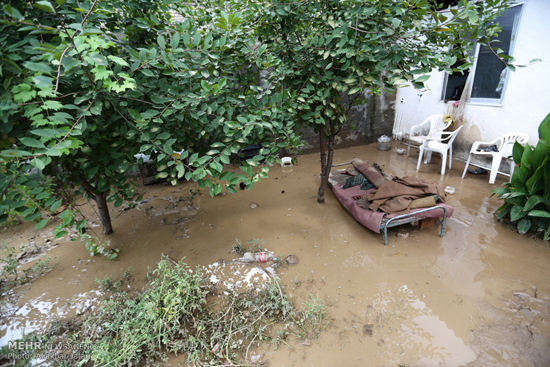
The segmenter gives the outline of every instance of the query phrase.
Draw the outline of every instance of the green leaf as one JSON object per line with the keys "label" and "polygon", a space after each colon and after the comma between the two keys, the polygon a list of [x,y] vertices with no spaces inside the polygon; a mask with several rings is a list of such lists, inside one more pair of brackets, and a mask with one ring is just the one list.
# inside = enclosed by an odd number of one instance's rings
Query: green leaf
{"label": "green leaf", "polygon": [[111,55],[110,55],[106,57],[117,64],[123,66],[129,66],[129,64],[123,59],[119,57]]}
{"label": "green leaf", "polygon": [[43,170],[45,167],[45,165],[43,161],[39,158],[33,158],[29,163],[34,166],[40,170]]}
{"label": "green leaf", "polygon": [[157,38],[157,44],[158,44],[160,48],[164,50],[166,47],[166,43],[165,38],[161,35],[160,34]]}
{"label": "green leaf", "polygon": [[513,149],[513,159],[516,164],[520,164],[524,149],[525,149],[523,145],[522,145],[516,141],[514,144]]}
{"label": "green leaf", "polygon": [[179,179],[184,176],[185,172],[185,168],[183,164],[180,163],[176,165],[177,174],[177,178]]}
{"label": "green leaf", "polygon": [[430,75],[423,75],[418,78],[416,80],[415,78],[415,82],[422,83],[426,81],[430,78]]}
{"label": "green leaf", "polygon": [[51,205],[50,210],[52,212],[54,212],[60,207],[62,203],[62,199],[60,199],[58,200]]}
{"label": "green leaf", "polygon": [[48,77],[44,76],[37,76],[32,78],[33,83],[39,88],[42,89],[48,89],[52,87],[52,79]]}
{"label": "green leaf", "polygon": [[8,15],[14,18],[19,20],[23,19],[23,15],[21,14],[17,8],[10,6],[12,5],[8,3],[3,9]]}
{"label": "green leaf", "polygon": [[531,220],[525,218],[521,220],[520,220],[517,225],[517,229],[519,233],[524,234],[528,232],[531,226]]}
{"label": "green leaf", "polygon": [[49,74],[53,72],[53,70],[48,64],[44,62],[40,63],[31,62],[27,61],[28,62],[23,63],[23,66],[28,69],[32,71],[44,73]]}
{"label": "green leaf", "polygon": [[528,213],[529,216],[535,217],[550,218],[550,212],[541,210],[533,210]]}
{"label": "green leaf", "polygon": [[35,139],[27,137],[22,137],[18,139],[25,145],[29,147],[38,148],[45,148],[45,145],[41,142]]}
{"label": "green leaf", "polygon": [[110,79],[108,77],[114,73],[110,70],[108,70],[106,66],[102,65],[96,65],[92,70],[93,75],[94,73],[94,81]]}
{"label": "green leaf", "polygon": [[52,14],[55,14],[55,10],[51,3],[48,1],[44,0],[42,1],[38,1],[32,5],[35,7],[48,12]]}
{"label": "green leaf", "polygon": [[50,100],[48,100],[43,103],[43,108],[46,109],[60,110],[63,106],[63,104],[58,101]]}
{"label": "green leaf", "polygon": [[43,137],[52,138],[64,135],[66,132],[65,130],[59,129],[43,128],[45,129],[35,129],[30,131],[32,134]]}
{"label": "green leaf", "polygon": [[41,218],[41,213],[36,213],[25,216],[24,219],[26,221],[33,221],[39,219],[37,218]]}
{"label": "green leaf", "polygon": [[40,221],[40,222],[36,224],[35,229],[37,230],[41,229],[47,225],[49,221],[49,218],[45,219],[44,219]]}
{"label": "green leaf", "polygon": [[175,33],[172,37],[170,41],[170,44],[173,49],[177,48],[181,39],[180,33]]}
{"label": "green leaf", "polygon": [[140,69],[141,73],[145,75],[145,76],[152,77],[155,75],[150,69]]}
{"label": "green leaf", "polygon": [[519,205],[514,205],[516,206],[512,207],[510,215],[510,220],[513,222],[518,220],[526,216],[527,214],[527,212],[523,211],[523,207]]}
{"label": "green leaf", "polygon": [[548,143],[550,143],[550,112],[543,120],[540,124],[538,129],[539,139]]}
{"label": "green leaf", "polygon": [[96,66],[108,66],[108,64],[109,64],[107,60],[103,55],[98,53],[96,53],[86,56],[86,60],[87,58],[92,64],[96,64]]}

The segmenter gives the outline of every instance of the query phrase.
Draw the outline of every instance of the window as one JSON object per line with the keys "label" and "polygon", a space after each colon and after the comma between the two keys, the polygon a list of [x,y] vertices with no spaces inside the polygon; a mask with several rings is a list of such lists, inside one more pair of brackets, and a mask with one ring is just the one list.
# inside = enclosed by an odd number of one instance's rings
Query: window
{"label": "window", "polygon": [[[443,91],[442,99],[446,102],[450,100],[460,100],[462,94],[464,90],[469,73],[470,71],[466,70],[461,73],[460,72],[456,72],[452,74],[446,74],[445,85]],[[456,68],[466,63],[463,60],[459,60],[451,67]]]}
{"label": "window", "polygon": [[[470,73],[473,73],[473,81],[469,91],[470,95],[470,102],[477,103],[497,104],[501,103],[504,93],[509,73],[505,63],[488,47],[479,45],[471,51],[477,55],[472,70],[462,73],[455,73],[451,75],[446,75],[444,87],[442,93],[442,99],[446,102],[449,100],[459,100],[466,86],[466,82]],[[494,50],[499,48],[503,50],[504,54],[508,55],[512,54],[519,17],[522,5],[517,5],[505,11],[495,22],[499,23],[502,29],[497,38],[492,41],[491,45]],[[453,67],[457,67],[464,62],[459,60]]]}
{"label": "window", "polygon": [[[478,45],[477,60],[475,64],[474,75],[470,96],[471,102],[490,103],[500,103],[503,98],[508,77],[508,69],[503,61],[495,55],[494,51],[489,47]],[[503,50],[504,54],[511,55],[513,50],[519,18],[522,6],[518,5],[507,10],[496,20],[502,29],[497,38],[491,44],[494,50],[499,48]]]}

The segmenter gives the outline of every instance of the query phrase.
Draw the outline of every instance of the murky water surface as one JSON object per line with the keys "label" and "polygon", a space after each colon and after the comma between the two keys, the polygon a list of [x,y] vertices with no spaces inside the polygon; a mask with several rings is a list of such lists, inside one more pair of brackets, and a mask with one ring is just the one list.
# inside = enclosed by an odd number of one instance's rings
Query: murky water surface
{"label": "murky water surface", "polygon": [[411,226],[389,229],[389,246],[384,246],[380,235],[369,231],[353,220],[328,190],[324,206],[316,203],[319,167],[317,154],[299,156],[299,165],[292,167],[272,167],[269,178],[256,184],[252,190],[210,198],[205,191],[190,195],[198,189],[190,184],[177,187],[159,185],[142,188],[144,202],[135,210],[114,209],[112,213],[116,233],[109,237],[111,244],[121,250],[120,259],[113,262],[89,256],[82,243],[52,239],[48,228],[38,233],[28,224],[10,228],[3,232],[1,240],[17,247],[33,238],[38,246],[48,245],[51,249],[47,254],[57,265],[51,272],[20,290],[22,294],[18,304],[0,325],[0,346],[57,318],[72,316],[93,305],[100,294],[95,279],[109,276],[118,280],[130,266],[134,269],[134,287],[141,287],[148,267],[153,267],[163,253],[176,260],[183,258],[192,267],[201,266],[212,281],[230,282],[235,287],[259,287],[268,280],[269,275],[257,269],[223,263],[239,257],[230,252],[237,238],[243,243],[256,237],[265,240],[263,247],[282,256],[293,254],[299,258],[299,264],[278,271],[284,284],[296,288],[295,300],[307,299],[310,294],[323,300],[330,308],[334,325],[309,346],[296,341],[291,348],[259,351],[274,366],[550,366],[550,250],[541,240],[521,236],[495,220],[493,214],[501,203],[488,192],[504,182],[505,177],[499,177],[496,185],[489,185],[487,176],[461,176],[463,165],[457,162],[444,176],[439,175],[440,163],[438,157],[416,173],[416,152],[410,157],[397,155],[393,150],[382,152],[372,145],[336,151],[335,163],[348,162],[354,157],[382,164],[385,170],[399,176],[419,176],[456,189],[446,202],[456,208],[454,216],[448,220],[445,236],[441,239],[435,227],[419,230]]}

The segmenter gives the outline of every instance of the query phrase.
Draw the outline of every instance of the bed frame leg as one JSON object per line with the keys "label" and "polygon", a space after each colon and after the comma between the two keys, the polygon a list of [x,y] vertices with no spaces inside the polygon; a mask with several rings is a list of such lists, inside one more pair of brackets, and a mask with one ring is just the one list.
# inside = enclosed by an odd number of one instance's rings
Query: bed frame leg
{"label": "bed frame leg", "polygon": [[443,237],[444,235],[446,221],[447,213],[445,209],[444,210],[444,215],[441,221],[440,222],[441,228],[440,233],[440,237]]}

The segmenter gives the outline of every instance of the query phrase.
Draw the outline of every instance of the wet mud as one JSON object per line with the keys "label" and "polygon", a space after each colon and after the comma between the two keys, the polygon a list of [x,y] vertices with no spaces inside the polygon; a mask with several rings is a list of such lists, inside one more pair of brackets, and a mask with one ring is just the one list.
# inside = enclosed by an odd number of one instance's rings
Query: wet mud
{"label": "wet mud", "polygon": [[[318,154],[298,156],[298,165],[291,167],[271,167],[269,178],[256,184],[254,188],[212,198],[191,183],[176,187],[160,184],[140,188],[144,200],[135,209],[115,208],[112,212],[115,233],[107,237],[112,246],[120,249],[119,259],[115,261],[89,256],[82,242],[52,239],[50,227],[36,232],[31,224],[8,227],[1,235],[1,241],[17,248],[33,239],[36,246],[49,246],[46,254],[56,266],[49,273],[18,290],[21,298],[0,325],[0,344],[40,327],[59,317],[70,317],[91,307],[100,294],[96,279],[107,277],[120,280],[129,267],[133,268],[133,287],[141,287],[148,267],[153,267],[163,253],[176,260],[182,259],[192,267],[203,266],[212,281],[233,281],[236,287],[265,281],[267,275],[250,268],[223,263],[239,258],[230,251],[238,238],[243,244],[252,239],[263,239],[262,247],[283,257],[294,254],[300,262],[277,270],[284,285],[291,290],[295,302],[303,302],[313,296],[323,300],[329,308],[333,323],[318,339],[310,341],[289,340],[290,347],[259,349],[253,352],[274,366],[463,366],[472,367],[507,366],[550,366],[550,249],[542,240],[519,235],[504,224],[496,221],[493,214],[501,202],[490,194],[490,190],[504,183],[507,177],[499,176],[495,185],[488,185],[488,176],[461,176],[464,165],[455,161],[452,168],[441,177],[439,157],[416,172],[417,150],[409,156],[396,154],[394,149],[404,147],[394,142],[390,151],[379,151],[375,145],[336,150],[334,163],[348,162],[355,157],[381,164],[386,171],[398,176],[411,175],[429,179],[443,186],[454,186],[455,194],[447,196],[447,203],[456,208],[454,216],[448,219],[444,238],[435,227],[419,229],[410,225],[389,229],[389,246],[384,246],[382,236],[363,228],[342,208],[329,190],[323,205],[316,202],[320,167]],[[91,231],[101,234],[91,206],[87,204],[82,209],[92,218]]]}

